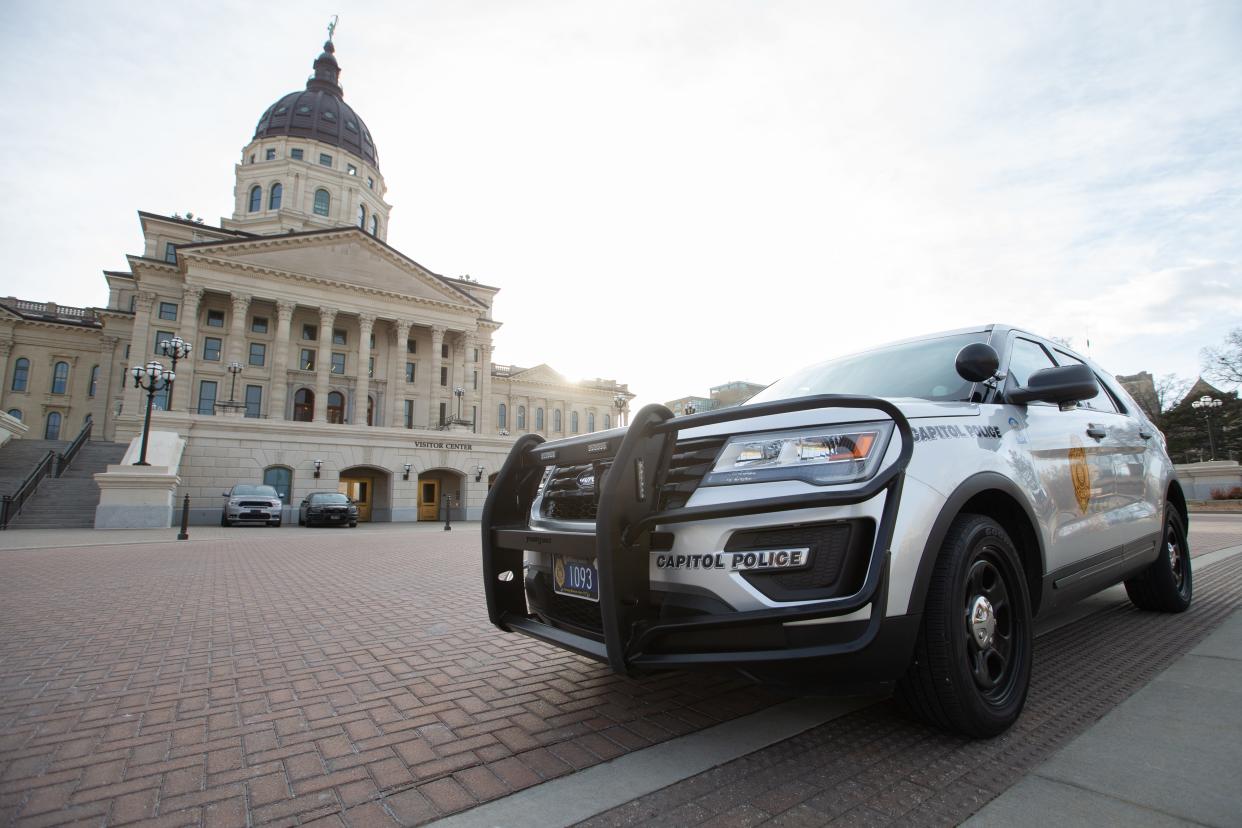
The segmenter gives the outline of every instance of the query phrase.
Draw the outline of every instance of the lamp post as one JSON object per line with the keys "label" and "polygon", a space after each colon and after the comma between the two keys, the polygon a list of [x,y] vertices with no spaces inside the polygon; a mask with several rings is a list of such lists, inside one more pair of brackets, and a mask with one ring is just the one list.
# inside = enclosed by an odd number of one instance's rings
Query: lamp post
{"label": "lamp post", "polygon": [[[160,344],[160,351],[171,360],[170,375],[175,376],[177,362],[188,358],[192,350],[192,344],[182,340],[179,336],[175,336],[170,339],[163,340]],[[168,383],[168,407],[171,411],[174,384],[170,379]]]}
{"label": "lamp post", "polygon": [[1200,399],[1196,400],[1191,403],[1192,408],[1203,411],[1209,440],[1209,451],[1211,460],[1215,460],[1215,454],[1214,441],[1212,433],[1210,415],[1212,410],[1221,407],[1223,403],[1220,399],[1215,399],[1207,395],[1203,395]]}
{"label": "lamp post", "polygon": [[[146,461],[151,414],[156,392],[170,386],[175,378],[174,372],[165,370],[162,364],[157,361],[152,361],[143,366],[134,366],[131,370],[135,386],[147,392],[147,400],[139,459],[134,465],[141,466],[147,466],[151,465]],[[147,383],[143,383],[143,377],[147,377]]]}
{"label": "lamp post", "polygon": [[622,418],[627,401],[623,395],[618,394],[614,399],[614,404],[618,412],[617,425],[619,428],[622,424]]}
{"label": "lamp post", "polygon": [[465,388],[458,386],[453,388],[453,394],[456,396],[458,405],[457,418],[459,422],[462,418],[462,402],[465,392]]}
{"label": "lamp post", "polygon": [[686,416],[693,415],[696,411],[695,405],[691,402],[688,402],[684,405],[683,412]]}

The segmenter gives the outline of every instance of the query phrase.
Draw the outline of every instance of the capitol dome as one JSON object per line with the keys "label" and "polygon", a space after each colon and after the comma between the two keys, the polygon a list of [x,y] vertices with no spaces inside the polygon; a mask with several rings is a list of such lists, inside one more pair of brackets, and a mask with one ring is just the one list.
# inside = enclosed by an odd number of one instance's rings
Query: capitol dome
{"label": "capitol dome", "polygon": [[313,62],[314,74],[308,79],[305,90],[295,91],[280,98],[265,111],[258,122],[253,140],[284,136],[307,138],[338,147],[359,157],[378,170],[378,154],[369,130],[363,121],[343,99],[343,91],[339,82],[340,68],[334,54],[334,44],[330,40],[324,44],[324,52]]}

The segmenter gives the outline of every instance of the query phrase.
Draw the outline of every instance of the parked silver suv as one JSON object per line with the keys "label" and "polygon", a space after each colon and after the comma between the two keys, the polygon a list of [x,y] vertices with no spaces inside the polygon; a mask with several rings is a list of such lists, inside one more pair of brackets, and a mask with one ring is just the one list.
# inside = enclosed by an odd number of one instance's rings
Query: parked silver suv
{"label": "parked silver suv", "polygon": [[282,502],[275,488],[268,485],[238,484],[222,494],[227,500],[222,512],[221,526],[228,527],[236,523],[265,523],[271,526],[280,527],[282,522]]}

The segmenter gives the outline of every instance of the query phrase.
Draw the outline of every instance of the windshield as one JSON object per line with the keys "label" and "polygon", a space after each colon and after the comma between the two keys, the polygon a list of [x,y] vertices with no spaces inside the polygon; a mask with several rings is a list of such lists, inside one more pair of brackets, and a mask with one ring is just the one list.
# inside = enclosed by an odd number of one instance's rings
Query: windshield
{"label": "windshield", "polygon": [[231,493],[232,496],[261,496],[274,498],[279,497],[274,487],[265,485],[237,485],[232,488]]}
{"label": "windshield", "polygon": [[310,500],[315,503],[349,503],[348,499],[344,493],[320,493],[318,494],[312,494]]}
{"label": "windshield", "polygon": [[867,395],[887,398],[908,397],[939,401],[968,400],[972,384],[956,374],[955,361],[958,351],[967,344],[987,341],[988,333],[980,331],[926,339],[885,347],[824,362],[801,370],[775,383],[749,400],[747,404],[825,394]]}

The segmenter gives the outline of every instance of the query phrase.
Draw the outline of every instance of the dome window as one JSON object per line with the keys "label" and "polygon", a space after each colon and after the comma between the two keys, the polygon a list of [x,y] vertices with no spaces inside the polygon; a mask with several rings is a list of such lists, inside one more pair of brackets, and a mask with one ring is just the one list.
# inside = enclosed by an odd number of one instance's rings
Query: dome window
{"label": "dome window", "polygon": [[365,230],[366,224],[366,210],[365,206],[360,204],[358,208],[357,217],[358,215],[358,227]]}
{"label": "dome window", "polygon": [[372,214],[370,221],[370,233],[374,236],[378,236],[378,220],[376,215]]}
{"label": "dome window", "polygon": [[358,132],[358,128],[356,123],[351,120],[347,120],[345,125],[347,129],[353,132]]}
{"label": "dome window", "polygon": [[304,153],[301,148],[295,148],[291,150],[291,158],[294,160],[303,160]]}
{"label": "dome window", "polygon": [[275,160],[276,156],[276,150],[273,148],[267,148],[265,151],[265,160],[270,161]]}
{"label": "dome window", "polygon": [[288,112],[288,106],[282,105],[275,110],[275,114],[279,115],[284,114]]}
{"label": "dome window", "polygon": [[330,196],[327,190],[323,189],[316,190],[314,201],[314,213],[325,217],[329,215],[330,201]]}
{"label": "dome window", "polygon": [[269,210],[276,210],[280,209],[282,200],[283,188],[281,183],[278,182],[273,184],[270,190],[269,201]]}
{"label": "dome window", "polygon": [[257,212],[261,209],[262,189],[260,186],[256,185],[250,190],[249,207],[248,212]]}
{"label": "dome window", "polygon": [[303,115],[310,114],[312,108],[308,105],[302,105],[297,108],[296,113]]}
{"label": "dome window", "polygon": [[322,112],[322,117],[326,120],[331,121],[335,121],[336,117],[336,113],[326,110]]}

